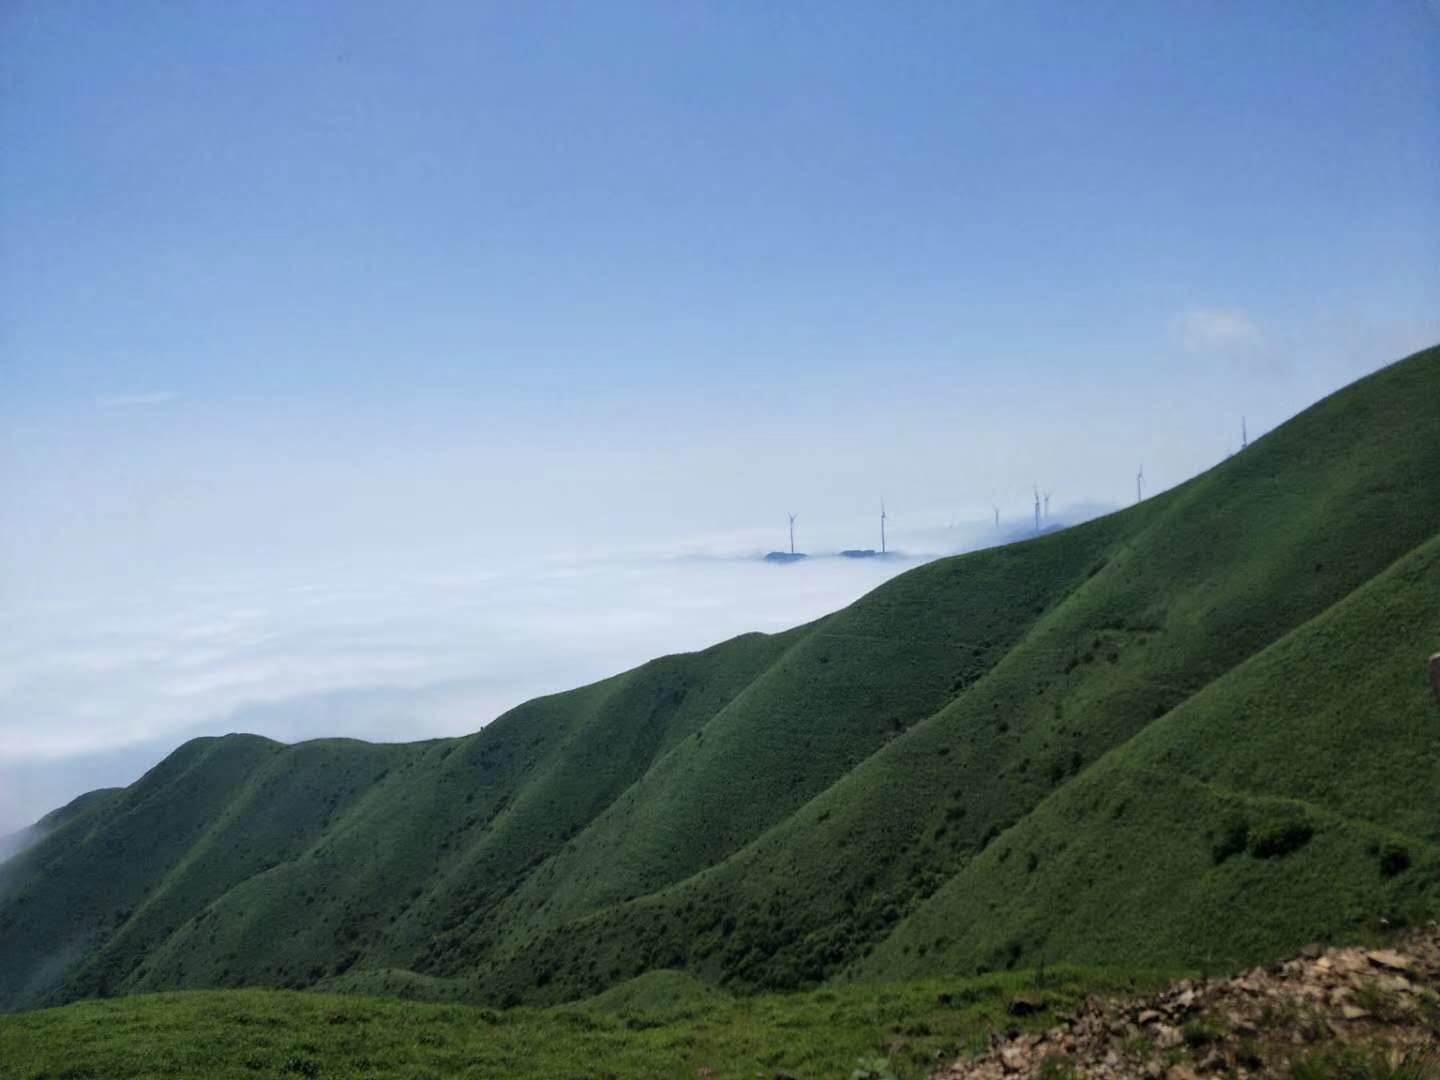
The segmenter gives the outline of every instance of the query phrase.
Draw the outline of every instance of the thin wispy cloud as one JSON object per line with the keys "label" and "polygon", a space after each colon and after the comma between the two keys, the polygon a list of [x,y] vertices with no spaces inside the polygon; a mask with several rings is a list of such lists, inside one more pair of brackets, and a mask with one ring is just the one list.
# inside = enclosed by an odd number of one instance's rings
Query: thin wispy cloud
{"label": "thin wispy cloud", "polygon": [[1190,353],[1228,353],[1259,346],[1265,340],[1261,329],[1248,313],[1241,309],[1193,308],[1176,315],[1172,324],[1173,331]]}
{"label": "thin wispy cloud", "polygon": [[95,401],[100,408],[110,409],[152,406],[172,402],[180,399],[182,395],[175,391],[151,391],[147,392],[100,395]]}

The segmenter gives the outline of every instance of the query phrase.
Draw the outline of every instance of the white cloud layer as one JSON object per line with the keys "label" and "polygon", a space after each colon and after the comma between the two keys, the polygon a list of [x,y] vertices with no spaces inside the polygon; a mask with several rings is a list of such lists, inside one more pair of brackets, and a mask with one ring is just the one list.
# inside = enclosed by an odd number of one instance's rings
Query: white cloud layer
{"label": "white cloud layer", "polygon": [[125,597],[10,610],[8,634],[0,648],[0,835],[20,827],[90,787],[129,782],[180,742],[193,736],[243,730],[287,741],[326,736],[406,740],[472,732],[525,699],[588,682],[666,653],[695,649],[749,630],[779,631],[835,609],[914,563],[828,559],[782,568],[746,558],[631,558],[452,564],[440,573],[422,563],[400,568],[373,565],[247,580],[176,581]]}

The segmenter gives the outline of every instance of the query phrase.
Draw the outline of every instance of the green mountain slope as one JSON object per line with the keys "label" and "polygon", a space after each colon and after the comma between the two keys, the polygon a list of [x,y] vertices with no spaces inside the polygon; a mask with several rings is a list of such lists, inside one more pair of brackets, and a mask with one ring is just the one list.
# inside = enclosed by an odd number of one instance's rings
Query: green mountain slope
{"label": "green mountain slope", "polygon": [[1133,965],[1158,957],[1192,966],[1236,966],[1250,956],[1322,937],[1335,939],[1377,914],[1396,924],[1433,917],[1440,902],[1440,715],[1419,659],[1440,633],[1440,542],[1438,536],[1363,588],[1218,680],[1057,791],[964,868],[889,937],[857,973],[980,969],[1043,961],[1049,955]]}
{"label": "green mountain slope", "polygon": [[966,589],[970,567],[989,559],[1013,560],[1017,574],[1063,581],[1068,556],[1087,568],[992,670],[936,715],[913,727],[736,857],[674,890],[535,937],[516,932],[516,945],[485,978],[524,993],[547,976],[569,994],[598,972],[632,974],[648,963],[689,964],[715,978],[748,986],[805,985],[835,974],[881,940],[904,914],[1076,774],[1240,662],[1339,601],[1440,529],[1440,508],[1417,497],[1440,472],[1440,355],[1433,351],[1391,368],[1322,403],[1225,465],[1131,511],[1059,535],[930,567],[934,579],[950,573],[956,590]]}
{"label": "green mountain slope", "polygon": [[1440,709],[1425,700],[1422,660],[1440,641],[1439,502],[1429,495],[1440,472],[1440,350],[1428,350],[1344,389],[1197,479],[1121,513],[1033,541],[940,561],[898,577],[844,610],[780,636],[752,635],[523,705],[473,736],[399,747],[331,740],[288,747],[244,735],[187,744],[131,788],[85,804],[0,872],[0,1008],[16,1008],[98,994],[213,986],[308,986],[490,1001],[555,1001],[597,993],[649,970],[674,969],[737,990],[1073,960],[1171,965],[1256,959],[1379,916],[1440,911],[1433,811],[1440,788]]}

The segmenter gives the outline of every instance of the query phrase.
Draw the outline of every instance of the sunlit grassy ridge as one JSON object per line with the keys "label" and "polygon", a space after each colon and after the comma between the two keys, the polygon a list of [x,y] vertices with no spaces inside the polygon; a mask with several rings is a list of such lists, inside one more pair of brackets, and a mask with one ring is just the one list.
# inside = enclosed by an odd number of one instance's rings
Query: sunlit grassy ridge
{"label": "sunlit grassy ridge", "polygon": [[389,747],[335,740],[288,747],[246,735],[187,744],[130,789],[89,799],[0,873],[0,1007],[17,1008],[95,995],[192,987],[307,987],[495,1003],[550,1003],[589,996],[653,970],[676,970],[730,992],[1078,961],[1194,967],[1259,959],[1378,920],[1440,913],[1434,806],[1440,784],[1440,711],[1425,696],[1423,660],[1440,645],[1440,351],[1428,350],[1342,390],[1203,476],[1117,515],[1028,542],[936,562],[898,577],[842,611],[782,635],[749,635],[522,706],[468,738]]}

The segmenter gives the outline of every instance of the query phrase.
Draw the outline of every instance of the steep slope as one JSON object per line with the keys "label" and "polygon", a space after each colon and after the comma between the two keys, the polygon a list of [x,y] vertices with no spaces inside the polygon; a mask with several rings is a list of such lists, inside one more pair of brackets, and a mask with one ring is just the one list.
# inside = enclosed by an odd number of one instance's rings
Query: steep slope
{"label": "steep slope", "polygon": [[[125,989],[254,982],[304,985],[355,966],[424,970],[444,931],[470,910],[495,903],[647,769],[650,763],[731,699],[787,647],[792,635],[748,635],[701,653],[666,658],[593,686],[527,703],[472,737],[436,742],[424,759],[409,764],[302,855],[222,896],[197,919],[176,932]],[[275,948],[276,934],[284,934],[285,947]]]}
{"label": "steep slope", "polygon": [[[562,996],[647,965],[687,966],[738,986],[807,985],[835,973],[885,937],[893,923],[1070,778],[1241,662],[1338,602],[1440,529],[1440,505],[1420,497],[1440,470],[1440,354],[1432,350],[1372,377],[1321,403],[1223,466],[1133,510],[1050,537],[986,554],[1053,579],[1066,553],[1101,536],[1112,537],[1081,582],[982,678],[938,714],[915,726],[734,858],[674,890],[536,935],[534,917],[517,929],[485,980],[521,992],[546,982]],[[931,567],[932,574],[954,573],[960,590],[978,555]],[[1326,668],[1319,665],[1305,677],[1327,682]]]}
{"label": "steep slope", "polygon": [[[0,880],[0,956],[0,1000],[25,1003],[101,950],[112,934],[127,924],[173,870],[185,861],[192,847],[260,764],[280,750],[280,745],[254,736],[227,740],[197,740],[181,748],[128,789],[75,815],[8,863]],[[237,880],[245,875],[244,867],[236,866]]]}
{"label": "steep slope", "polygon": [[1049,956],[1141,965],[1159,958],[1194,966],[1232,966],[1257,953],[1298,947],[1316,936],[1333,940],[1371,919],[1421,922],[1440,908],[1440,717],[1420,659],[1440,636],[1440,543],[1438,536],[1345,600],[1218,680],[1060,789],[953,878],[859,967],[862,974],[981,969],[1042,962]]}
{"label": "steep slope", "polygon": [[[651,969],[673,968],[739,989],[810,985],[827,978],[980,968],[1114,954],[1166,966],[1216,956],[1248,960],[1383,913],[1435,910],[1434,834],[1421,824],[1434,801],[1434,742],[1405,681],[1381,676],[1434,649],[1434,552],[1440,504],[1426,496],[1440,472],[1440,351],[1428,350],[1333,395],[1207,474],[1129,510],[1036,540],[938,562],[904,574],[839,613],[779,636],[752,635],[523,705],[471,737],[397,747],[330,741],[287,747],[246,736],[187,744],[130,789],[95,801],[7,864],[0,885],[0,1008],[136,990],[235,985],[406,987],[429,997],[556,1000],[592,994]],[[1244,844],[1284,846],[1298,805],[1311,835],[1293,854],[1197,864],[1246,826]],[[1166,889],[1167,932],[1113,918],[1119,896]],[[1240,917],[1262,896],[1267,912],[1216,950],[1214,910]],[[1339,766],[1377,738],[1385,750],[1343,782]],[[1409,778],[1388,797],[1371,792],[1378,776]],[[1237,725],[1236,715],[1269,717],[1263,732]],[[1096,793],[1103,782],[1130,793],[1108,803]],[[1193,777],[1164,754],[1198,763]],[[1341,869],[1327,886],[1324,857]],[[1126,840],[1127,820],[1149,831]],[[1279,692],[1303,682],[1309,698]]]}
{"label": "steep slope", "polygon": [[1113,533],[1102,527],[1077,536],[1074,542],[1042,552],[1045,561],[1017,560],[999,551],[920,568],[876,590],[863,601],[827,619],[704,728],[660,761],[621,799],[535,874],[485,924],[522,933],[549,926],[656,890],[720,862],[858,766],[863,760],[963,693],[978,680],[1079,583]]}
{"label": "steep slope", "polygon": [[[190,742],[97,812],[78,814],[6,864],[0,894],[0,1007],[133,990],[163,978],[180,985],[304,985],[345,970],[372,947],[384,966],[396,952],[408,968],[459,904],[480,902],[488,890],[502,894],[662,754],[731,698],[785,649],[793,635],[747,635],[701,653],[661,659],[596,685],[526,703],[468,739],[376,746],[348,740],[323,740],[290,747],[248,735]],[[410,932],[402,920],[417,905],[426,914]]]}
{"label": "steep slope", "polygon": [[93,813],[123,789],[107,788],[88,792],[74,799],[69,803],[48,813],[32,825],[17,832],[0,837],[0,863],[29,847],[56,829],[81,815]]}

